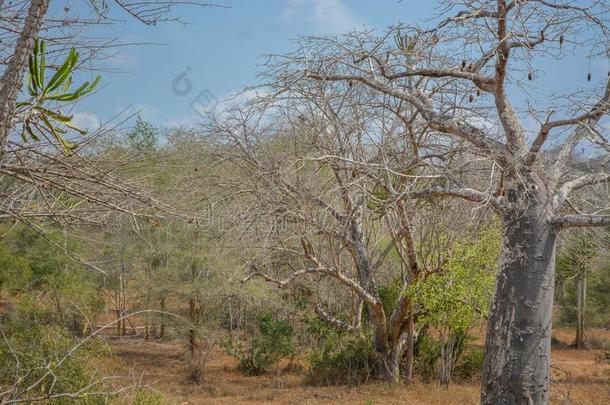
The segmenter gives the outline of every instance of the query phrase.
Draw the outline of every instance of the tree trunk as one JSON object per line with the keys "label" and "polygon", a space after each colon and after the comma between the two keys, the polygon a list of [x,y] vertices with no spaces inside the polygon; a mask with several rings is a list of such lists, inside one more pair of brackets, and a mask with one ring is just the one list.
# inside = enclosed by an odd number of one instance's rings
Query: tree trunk
{"label": "tree trunk", "polygon": [[499,268],[487,332],[481,403],[490,405],[513,404],[549,404],[549,370],[551,359],[552,309],[553,304],[556,231],[549,225],[547,207],[538,196],[531,198],[522,195],[512,199],[516,205],[521,204],[522,209],[515,209],[502,216],[502,240]]}
{"label": "tree trunk", "polygon": [[[188,348],[191,358],[191,359],[195,358],[196,350],[196,334],[194,329],[190,327],[188,338]],[[191,322],[195,324],[196,320],[195,307],[195,301],[192,297],[189,301],[189,317]]]}
{"label": "tree trunk", "polygon": [[415,341],[414,318],[412,308],[406,321],[407,325],[405,348],[405,358],[404,377],[407,383],[412,381],[413,375],[414,349]]}
{"label": "tree trunk", "polygon": [[399,347],[394,345],[390,346],[386,346],[386,350],[381,351],[377,349],[374,369],[375,377],[383,381],[394,383],[399,383],[400,379],[400,365],[401,351]]}
{"label": "tree trunk", "polygon": [[[164,316],[162,316],[161,319],[161,321],[159,329],[159,338],[163,339],[165,336],[165,327]],[[165,311],[165,297],[163,297],[161,298],[160,307],[161,311]]]}
{"label": "tree trunk", "polygon": [[577,321],[576,330],[575,347],[578,349],[584,349],[584,320],[585,314],[586,288],[586,275],[580,274],[576,277],[577,307]]}
{"label": "tree trunk", "polygon": [[[376,378],[386,382],[397,383],[400,381],[400,362],[404,349],[404,340],[399,332],[395,333],[388,332],[388,326],[384,317],[380,322],[379,314],[372,310],[374,317],[375,339],[374,344],[375,356],[374,360],[373,371]],[[395,340],[392,336],[396,336]]]}

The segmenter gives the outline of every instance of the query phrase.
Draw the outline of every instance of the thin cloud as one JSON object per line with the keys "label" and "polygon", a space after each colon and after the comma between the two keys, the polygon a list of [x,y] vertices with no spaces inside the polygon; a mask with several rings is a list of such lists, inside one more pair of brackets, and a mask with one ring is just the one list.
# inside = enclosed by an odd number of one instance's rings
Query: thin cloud
{"label": "thin cloud", "polygon": [[339,34],[348,32],[364,24],[361,19],[356,16],[342,0],[290,0],[282,11],[282,19],[285,24],[292,24],[299,20],[306,20],[312,27],[314,34],[321,35]]}

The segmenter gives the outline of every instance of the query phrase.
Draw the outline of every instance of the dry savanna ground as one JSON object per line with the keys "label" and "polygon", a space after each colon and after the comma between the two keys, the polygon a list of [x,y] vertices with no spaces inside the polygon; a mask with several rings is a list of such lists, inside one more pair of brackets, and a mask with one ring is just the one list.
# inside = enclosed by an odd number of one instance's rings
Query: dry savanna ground
{"label": "dry savanna ground", "polygon": [[[279,368],[273,373],[265,376],[246,376],[237,370],[237,362],[218,346],[210,353],[203,383],[198,385],[186,382],[187,368],[184,346],[177,342],[144,342],[140,339],[127,337],[121,339],[113,338],[109,340],[116,357],[113,367],[118,371],[131,370],[142,375],[144,382],[160,392],[170,404],[247,404],[262,403],[285,404],[449,404],[461,405],[478,403],[479,387],[477,381],[470,384],[453,384],[447,390],[436,384],[415,383],[408,386],[391,386],[380,383],[370,383],[358,386],[313,387],[303,383],[304,371]],[[552,374],[553,404],[576,404],[589,405],[610,404],[610,364],[597,361],[599,350],[554,349]],[[560,330],[554,334],[561,342],[568,343],[572,338],[571,332]],[[603,339],[610,339],[610,331],[595,330],[588,332]]]}

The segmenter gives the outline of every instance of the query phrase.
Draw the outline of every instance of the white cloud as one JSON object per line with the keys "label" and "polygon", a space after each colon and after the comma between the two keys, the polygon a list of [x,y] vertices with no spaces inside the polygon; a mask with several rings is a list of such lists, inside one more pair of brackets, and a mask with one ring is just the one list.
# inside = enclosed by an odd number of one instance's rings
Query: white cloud
{"label": "white cloud", "polygon": [[98,130],[101,126],[101,121],[97,115],[93,113],[87,112],[77,112],[73,114],[72,121],[79,127],[86,130],[91,131]]}
{"label": "white cloud", "polygon": [[286,24],[292,24],[298,20],[306,20],[312,25],[313,33],[318,35],[341,34],[363,25],[362,21],[346,6],[342,0],[290,0],[282,12],[282,21]]}

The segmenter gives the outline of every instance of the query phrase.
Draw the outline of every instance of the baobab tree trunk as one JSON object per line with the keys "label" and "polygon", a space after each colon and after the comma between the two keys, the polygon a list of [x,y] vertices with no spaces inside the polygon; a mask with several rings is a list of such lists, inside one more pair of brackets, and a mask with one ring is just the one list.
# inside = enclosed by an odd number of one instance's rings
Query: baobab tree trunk
{"label": "baobab tree trunk", "polygon": [[534,196],[523,193],[507,196],[512,209],[504,214],[502,220],[502,241],[499,268],[487,332],[481,403],[486,405],[517,404],[549,404],[549,370],[551,358],[552,308],[553,304],[556,231],[549,223],[549,207],[540,192]]}

